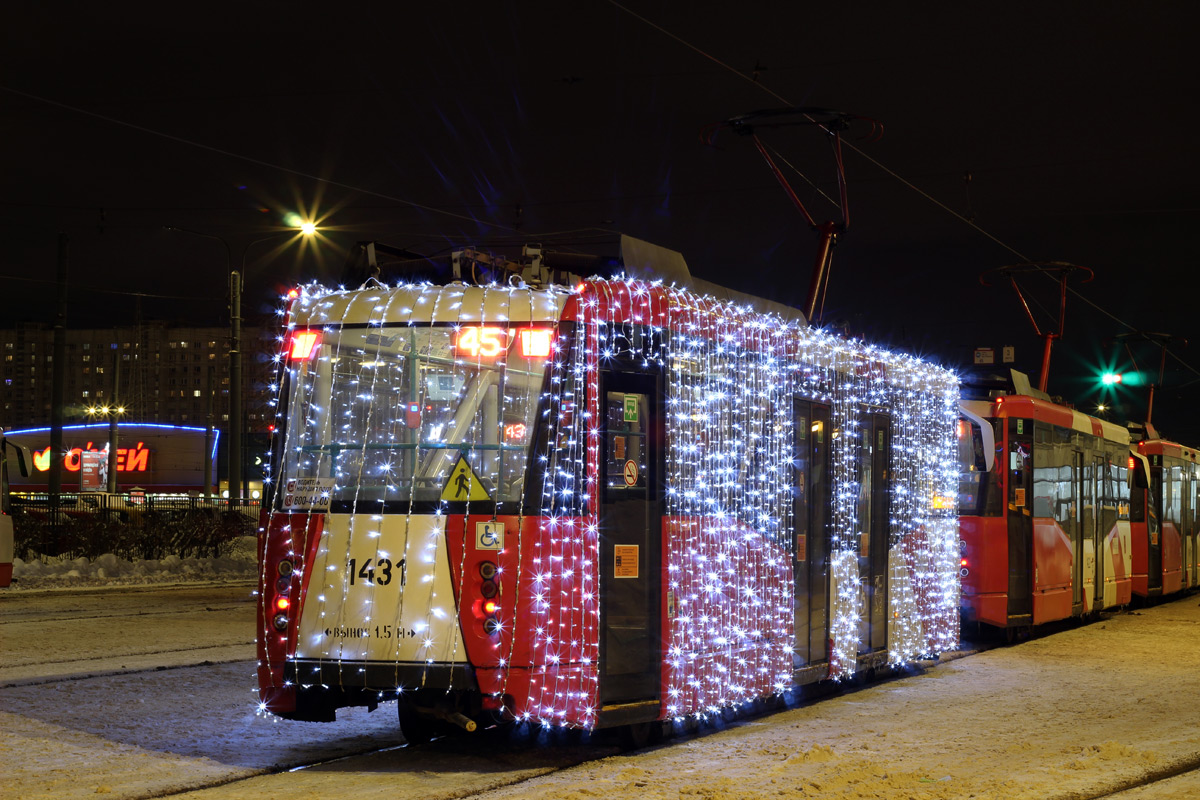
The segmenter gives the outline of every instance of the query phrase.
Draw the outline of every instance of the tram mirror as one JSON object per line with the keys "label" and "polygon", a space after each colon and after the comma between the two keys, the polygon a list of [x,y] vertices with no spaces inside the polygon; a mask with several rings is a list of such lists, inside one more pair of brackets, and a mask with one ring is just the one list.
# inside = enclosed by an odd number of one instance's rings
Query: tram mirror
{"label": "tram mirror", "polygon": [[[11,441],[4,440],[5,449],[11,449],[14,455],[14,459],[17,470],[22,477],[29,477],[30,473],[30,457],[28,448]],[[7,453],[0,454],[0,458],[7,458]]]}

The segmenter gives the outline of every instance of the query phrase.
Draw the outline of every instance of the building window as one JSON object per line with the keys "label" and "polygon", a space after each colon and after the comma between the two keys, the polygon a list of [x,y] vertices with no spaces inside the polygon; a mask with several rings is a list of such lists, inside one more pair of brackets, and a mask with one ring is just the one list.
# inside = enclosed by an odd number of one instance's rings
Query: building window
{"label": "building window", "polygon": [[81,397],[85,398],[89,397],[90,393],[89,390],[83,390],[81,393]]}
{"label": "building window", "polygon": [[85,355],[83,356],[82,357],[82,361],[85,362],[89,362],[90,360],[90,355]]}
{"label": "building window", "polygon": [[193,391],[193,396],[199,398],[202,394],[201,390],[197,389]]}

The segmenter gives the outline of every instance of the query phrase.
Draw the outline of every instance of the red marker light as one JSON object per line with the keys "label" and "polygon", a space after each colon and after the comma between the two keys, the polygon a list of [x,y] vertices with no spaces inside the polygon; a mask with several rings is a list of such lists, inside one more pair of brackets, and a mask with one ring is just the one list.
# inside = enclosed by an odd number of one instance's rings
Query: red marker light
{"label": "red marker light", "polygon": [[1131,455],[1128,459],[1128,469],[1131,471],[1135,469],[1136,459]]}
{"label": "red marker light", "polygon": [[321,332],[314,330],[299,330],[292,334],[289,344],[290,359],[300,361],[307,360],[313,356],[317,350],[321,341]]}
{"label": "red marker light", "polygon": [[293,300],[299,297],[300,293],[299,289],[293,288],[287,292],[286,299]]}
{"label": "red marker light", "polygon": [[546,358],[551,354],[552,330],[548,328],[533,328],[519,331],[520,352],[523,357],[532,358]]}
{"label": "red marker light", "polygon": [[964,558],[962,558],[959,565],[964,567],[968,565],[968,559]]}
{"label": "red marker light", "polygon": [[275,604],[277,609],[280,611],[285,611],[289,608],[290,604],[290,600],[286,597],[281,596],[276,598]]}
{"label": "red marker light", "polygon": [[483,605],[483,609],[486,614],[491,615],[495,614],[498,607],[497,601],[492,600],[487,600]]}

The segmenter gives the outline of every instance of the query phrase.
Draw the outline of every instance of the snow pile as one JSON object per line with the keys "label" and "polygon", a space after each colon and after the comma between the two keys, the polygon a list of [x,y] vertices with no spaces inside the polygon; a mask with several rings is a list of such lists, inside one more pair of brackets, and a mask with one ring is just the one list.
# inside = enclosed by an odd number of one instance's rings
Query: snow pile
{"label": "snow pile", "polygon": [[246,536],[235,540],[226,555],[210,558],[183,558],[171,554],[163,558],[129,561],[107,552],[91,562],[88,558],[35,560],[27,562],[20,558],[14,558],[12,589],[38,589],[106,585],[141,585],[201,581],[254,579],[258,574],[256,537]]}

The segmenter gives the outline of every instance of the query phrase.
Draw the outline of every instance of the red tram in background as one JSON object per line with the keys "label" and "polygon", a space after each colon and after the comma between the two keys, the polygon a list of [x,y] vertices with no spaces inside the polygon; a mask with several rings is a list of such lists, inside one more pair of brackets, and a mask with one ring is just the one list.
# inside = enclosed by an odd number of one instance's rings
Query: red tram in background
{"label": "red tram in background", "polygon": [[994,393],[989,398],[961,401],[959,441],[962,470],[959,499],[963,623],[983,623],[1012,633],[1035,626],[1125,605],[1135,597],[1146,598],[1171,594],[1197,585],[1197,534],[1195,514],[1200,477],[1195,450],[1153,438],[1135,442],[1128,429],[1057,404],[1014,372],[1014,393]]}
{"label": "red tram in background", "polygon": [[1019,629],[1129,603],[1131,597],[1132,566],[1128,479],[1129,435],[1126,429],[1030,395],[1007,395],[984,401],[963,401],[964,420],[960,440],[969,458],[960,488],[961,567],[964,619],[1007,629]]}
{"label": "red tram in background", "polygon": [[757,312],[739,302],[641,280],[593,278],[568,289],[552,285],[370,285],[351,292],[306,288],[290,307],[280,374],[272,508],[262,535],[258,674],[262,709],[294,719],[333,720],[337,708],[396,700],[405,736],[420,739],[441,727],[504,719],[587,729],[698,717],[811,681],[844,678],[957,646],[958,633],[958,535],[954,514],[956,377],[938,366],[808,328],[802,318]]}
{"label": "red tram in background", "polygon": [[1200,543],[1198,539],[1197,513],[1200,508],[1200,467],[1197,450],[1159,438],[1151,425],[1146,427],[1149,437],[1138,441],[1134,460],[1131,493],[1131,525],[1133,532],[1133,592],[1137,597],[1150,598],[1171,594],[1200,585]]}

